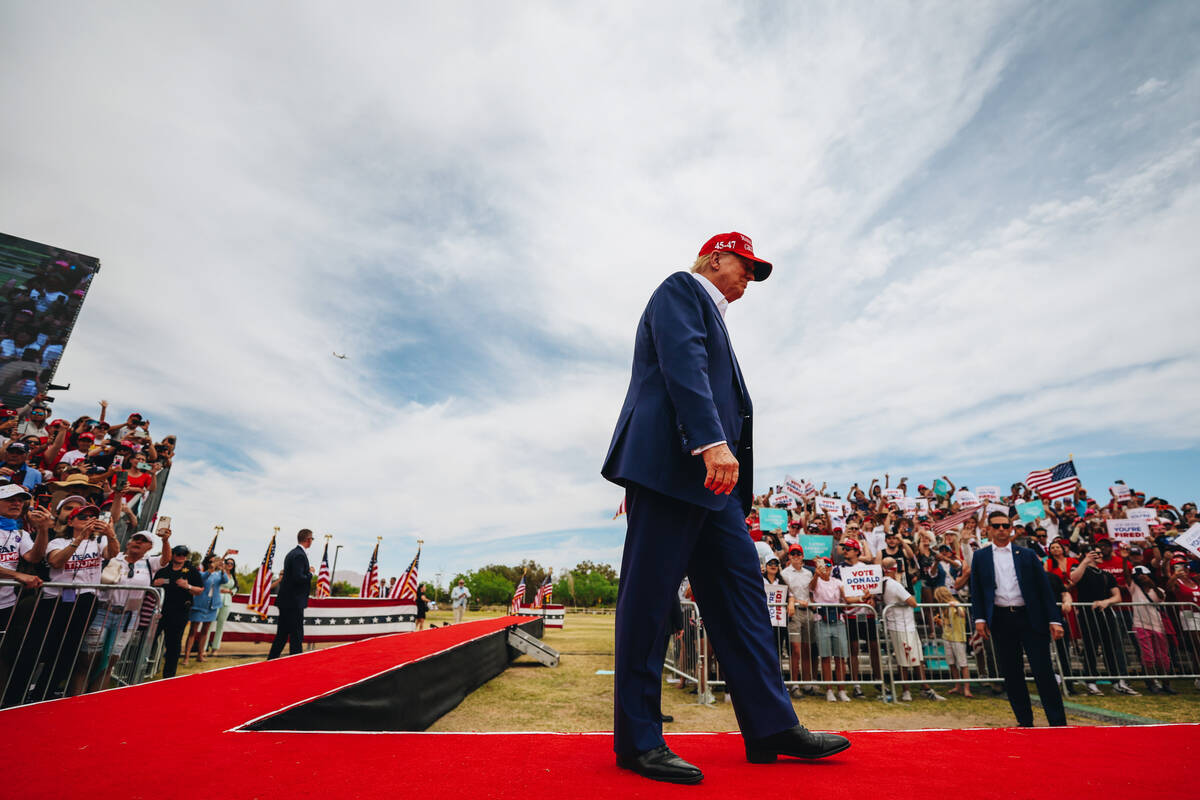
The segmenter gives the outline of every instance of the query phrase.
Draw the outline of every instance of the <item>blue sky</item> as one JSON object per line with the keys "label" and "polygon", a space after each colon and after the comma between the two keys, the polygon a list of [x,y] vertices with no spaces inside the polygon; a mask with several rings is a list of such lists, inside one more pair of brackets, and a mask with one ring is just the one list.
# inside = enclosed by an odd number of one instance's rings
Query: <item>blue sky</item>
{"label": "blue sky", "polygon": [[155,434],[178,433],[181,454],[165,508],[186,540],[201,545],[218,522],[244,562],[259,560],[272,527],[310,527],[344,545],[338,566],[362,571],[378,535],[385,574],[402,571],[422,537],[429,574],[530,557],[562,569],[584,559],[619,561],[624,522],[610,520],[621,494],[597,474],[627,382],[634,326],[650,291],[715,232],[745,231],[777,270],[730,309],[727,321],[756,405],[759,489],[790,473],[843,488],[888,473],[922,483],[946,472],[960,484],[1009,483],[1072,454],[1088,488],[1100,492],[1116,477],[1180,503],[1200,495],[1200,333],[1193,300],[1200,283],[1200,7],[1179,3],[810,3],[782,7],[703,2],[586,7],[547,3],[470,5],[268,3],[187,8],[132,3],[121,16],[87,4],[10,5],[0,12],[0,96],[10,117],[0,149],[0,214],[5,232],[98,255],[105,264],[62,363],[62,416],[93,412],[96,399],[149,416]]}

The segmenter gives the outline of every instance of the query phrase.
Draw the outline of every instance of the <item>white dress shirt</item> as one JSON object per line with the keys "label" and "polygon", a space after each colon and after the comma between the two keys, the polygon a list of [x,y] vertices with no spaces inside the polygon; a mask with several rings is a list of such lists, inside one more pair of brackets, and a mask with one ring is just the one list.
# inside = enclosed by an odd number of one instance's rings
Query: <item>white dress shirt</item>
{"label": "white dress shirt", "polygon": [[1014,556],[1011,544],[1003,547],[992,544],[995,580],[995,586],[994,605],[1001,607],[1013,607],[1024,606],[1025,602],[1020,589],[1015,569]]}
{"label": "white dress shirt", "polygon": [[[706,277],[698,273],[691,273],[692,275],[705,289],[716,305],[719,313],[723,320],[729,302],[721,293],[717,287]],[[692,451],[692,455],[698,455],[704,451],[712,448],[721,444],[726,444],[725,439],[707,444]]]}

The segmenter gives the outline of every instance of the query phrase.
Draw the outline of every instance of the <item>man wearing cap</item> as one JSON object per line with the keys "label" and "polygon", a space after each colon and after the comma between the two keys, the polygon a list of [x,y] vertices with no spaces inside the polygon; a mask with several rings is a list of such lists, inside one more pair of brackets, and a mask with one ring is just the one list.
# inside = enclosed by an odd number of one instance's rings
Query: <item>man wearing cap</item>
{"label": "man wearing cap", "polygon": [[790,680],[795,683],[799,679],[809,685],[804,687],[796,686],[791,691],[792,696],[798,697],[802,694],[813,695],[816,689],[811,684],[814,674],[816,634],[816,622],[809,608],[810,598],[810,585],[814,574],[804,566],[804,551],[802,545],[794,544],[788,548],[789,565],[779,574],[787,584],[794,600],[795,612],[789,620],[788,627],[791,656],[790,661]]}
{"label": "man wearing cap", "polygon": [[[15,580],[23,586],[19,596],[15,587],[0,587],[0,628],[8,632],[0,642],[0,687],[12,686],[3,705],[14,705],[23,694],[36,663],[36,654],[31,647],[23,658],[18,655],[38,606],[38,593],[23,590],[41,588],[42,580],[39,576],[20,571],[21,564],[34,565],[41,563],[48,545],[52,516],[46,509],[32,508],[28,515],[29,523],[34,529],[33,537],[23,527],[21,518],[31,494],[18,484],[0,485],[0,579]],[[34,627],[42,631],[49,623],[49,615],[43,614]],[[17,681],[12,680],[17,667]],[[18,683],[21,691],[15,690]]]}
{"label": "man wearing cap", "polygon": [[23,485],[26,489],[31,490],[42,482],[42,475],[38,470],[30,468],[27,463],[29,452],[29,448],[27,444],[21,441],[11,440],[5,448],[3,461],[0,465],[0,482]]}
{"label": "man wearing cap", "polygon": [[199,571],[188,563],[189,549],[184,545],[177,545],[171,549],[171,562],[156,572],[151,585],[164,588],[164,598],[160,626],[164,639],[164,659],[163,678],[169,678],[175,676],[181,650],[182,638],[187,622],[188,613],[194,597],[203,592],[203,579]]}
{"label": "man wearing cap", "polygon": [[690,272],[674,272],[653,293],[637,327],[631,380],[602,471],[603,476],[626,489],[627,528],[617,606],[615,643],[614,746],[618,765],[654,780],[694,784],[704,777],[699,769],[677,757],[663,741],[660,706],[665,631],[676,589],[686,572],[731,693],[750,762],[773,762],[779,754],[814,759],[844,750],[850,743],[842,737],[811,733],[799,725],[782,680],[756,554],[744,520],[752,506],[752,405],[724,323],[725,308],[743,295],[750,281],[766,280],[773,265],[755,255],[750,237],[736,232],[714,236],[701,248]]}

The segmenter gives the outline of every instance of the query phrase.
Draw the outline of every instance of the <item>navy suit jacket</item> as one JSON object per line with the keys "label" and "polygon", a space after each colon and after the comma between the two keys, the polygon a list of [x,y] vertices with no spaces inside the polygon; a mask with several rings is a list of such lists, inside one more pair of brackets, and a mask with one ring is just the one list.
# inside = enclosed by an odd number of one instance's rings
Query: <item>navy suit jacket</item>
{"label": "navy suit jacket", "polygon": [[281,608],[306,608],[308,603],[311,576],[310,567],[304,546],[298,545],[285,556],[276,597],[276,607]]}
{"label": "navy suit jacket", "polygon": [[752,405],[721,315],[705,288],[689,272],[677,272],[668,277],[654,292],[640,320],[636,333],[631,380],[602,471],[602,476],[622,486],[633,483],[686,502],[714,510],[722,508],[728,499],[704,488],[706,470],[702,456],[692,454],[692,450],[724,439],[739,462],[739,481],[735,490],[747,515],[753,500]]}
{"label": "navy suit jacket", "polygon": [[[1032,629],[1050,636],[1050,622],[1062,624],[1062,618],[1057,603],[1059,599],[1054,596],[1042,562],[1032,550],[1012,544],[1013,558],[1019,587],[1026,606],[1026,614]],[[993,616],[996,582],[992,547],[985,547],[977,551],[972,558],[970,584],[973,620],[984,620],[991,626]]]}

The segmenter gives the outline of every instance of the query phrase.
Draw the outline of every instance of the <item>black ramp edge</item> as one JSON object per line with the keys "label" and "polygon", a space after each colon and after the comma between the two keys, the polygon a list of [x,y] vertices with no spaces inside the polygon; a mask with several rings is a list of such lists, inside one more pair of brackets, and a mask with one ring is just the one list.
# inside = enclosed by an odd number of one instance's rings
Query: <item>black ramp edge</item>
{"label": "black ramp edge", "polygon": [[[452,710],[471,692],[505,670],[520,653],[507,645],[508,629],[504,629],[421,660],[400,666],[393,670],[244,726],[243,731],[422,731],[442,716]],[[518,626],[524,631],[539,638],[543,635],[543,621],[538,619]]]}

